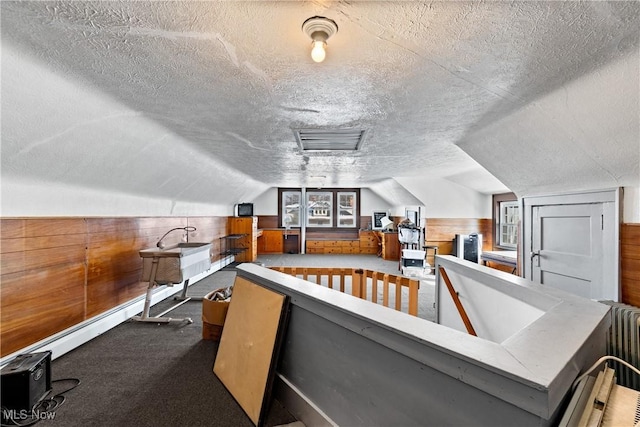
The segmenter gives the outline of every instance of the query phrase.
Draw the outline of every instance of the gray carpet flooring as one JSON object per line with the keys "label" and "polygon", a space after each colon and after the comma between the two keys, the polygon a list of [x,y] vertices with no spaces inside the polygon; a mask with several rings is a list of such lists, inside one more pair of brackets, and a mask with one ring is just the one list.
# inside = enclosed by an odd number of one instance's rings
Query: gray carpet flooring
{"label": "gray carpet flooring", "polygon": [[[192,317],[194,324],[183,322],[162,324],[128,321],[53,361],[52,366],[52,379],[76,378],[81,381],[79,386],[65,394],[66,400],[55,412],[55,419],[42,421],[37,425],[52,426],[189,426],[251,427],[253,423],[212,371],[218,342],[202,340],[201,302],[193,300],[186,303],[166,315],[175,318]],[[193,297],[202,296],[212,290],[233,284],[235,273],[232,269],[218,272],[189,287],[188,295]],[[266,427],[286,424],[296,420],[277,401],[273,401],[265,422]],[[152,316],[176,303],[170,298],[151,307]],[[61,382],[54,384],[54,393],[64,390],[70,383]]]}
{"label": "gray carpet flooring", "polygon": [[[202,340],[201,302],[194,300],[186,303],[166,315],[174,318],[191,317],[195,323],[182,322],[163,324],[128,321],[53,361],[51,379],[78,378],[82,384],[65,394],[66,402],[56,409],[53,420],[43,420],[37,425],[48,426],[110,426],[114,425],[149,426],[253,426],[252,422],[212,371],[218,342]],[[398,263],[367,255],[288,255],[259,256],[258,263],[268,266],[316,266],[357,267],[398,274]],[[233,284],[236,274],[233,268],[228,267],[190,286],[188,295],[194,297],[203,296],[210,291]],[[421,317],[431,320],[433,309],[433,276],[421,281],[419,312]],[[265,421],[265,426],[275,426],[294,422],[295,418],[285,410],[279,402],[272,400]],[[152,307],[151,316],[161,312],[176,303],[170,298]],[[65,390],[72,382],[54,383],[54,393]]]}

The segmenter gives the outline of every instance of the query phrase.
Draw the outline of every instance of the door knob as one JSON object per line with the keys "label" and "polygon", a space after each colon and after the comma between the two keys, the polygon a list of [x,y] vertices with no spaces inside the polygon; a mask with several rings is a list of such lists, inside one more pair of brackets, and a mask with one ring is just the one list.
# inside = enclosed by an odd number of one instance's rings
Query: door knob
{"label": "door knob", "polygon": [[540,267],[540,252],[539,250],[537,251],[533,251],[530,253],[530,257],[532,265],[532,267],[534,262],[534,258],[537,260],[536,267]]}

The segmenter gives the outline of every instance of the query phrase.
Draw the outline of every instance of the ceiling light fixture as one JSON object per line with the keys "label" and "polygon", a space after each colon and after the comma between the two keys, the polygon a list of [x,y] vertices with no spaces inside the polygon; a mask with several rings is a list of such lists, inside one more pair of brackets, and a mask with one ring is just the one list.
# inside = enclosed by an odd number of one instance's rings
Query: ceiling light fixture
{"label": "ceiling light fixture", "polygon": [[303,22],[302,29],[312,40],[312,47],[311,56],[314,61],[320,63],[325,59],[327,40],[329,38],[338,31],[338,27],[334,20],[324,17],[318,16],[314,16]]}

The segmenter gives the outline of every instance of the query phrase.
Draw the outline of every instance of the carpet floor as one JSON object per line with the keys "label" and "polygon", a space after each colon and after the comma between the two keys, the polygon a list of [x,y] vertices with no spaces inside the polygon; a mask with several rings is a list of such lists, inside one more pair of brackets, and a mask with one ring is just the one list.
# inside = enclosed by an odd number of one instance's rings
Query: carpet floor
{"label": "carpet floor", "polygon": [[[144,323],[129,320],[52,362],[52,380],[74,378],[82,381],[77,387],[64,394],[65,403],[55,410],[53,419],[44,420],[38,425],[57,426],[96,426],[129,425],[138,427],[149,426],[190,426],[251,427],[253,423],[212,371],[219,342],[202,340],[201,302],[193,299],[165,315],[177,318],[191,317],[194,323],[172,322],[168,324]],[[288,255],[259,256],[258,263],[267,266],[312,266],[355,267],[399,274],[397,261],[386,261],[371,255]],[[187,296],[202,297],[212,290],[232,285],[236,275],[234,268],[229,266],[190,286]],[[427,276],[421,282],[419,310],[419,317],[433,321],[433,276]],[[295,418],[276,400],[271,400],[265,420],[265,426],[275,426],[296,422]],[[176,303],[171,297],[151,307],[151,316],[163,311]],[[54,395],[72,386],[71,381],[54,382]]]}

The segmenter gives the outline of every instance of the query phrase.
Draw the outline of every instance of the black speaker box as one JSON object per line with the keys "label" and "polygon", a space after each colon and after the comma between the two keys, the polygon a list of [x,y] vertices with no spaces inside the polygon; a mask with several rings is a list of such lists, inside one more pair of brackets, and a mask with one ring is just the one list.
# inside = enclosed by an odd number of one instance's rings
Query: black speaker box
{"label": "black speaker box", "polygon": [[1,404],[3,410],[30,410],[44,398],[51,389],[51,351],[19,355],[0,370],[1,394],[0,398]]}

